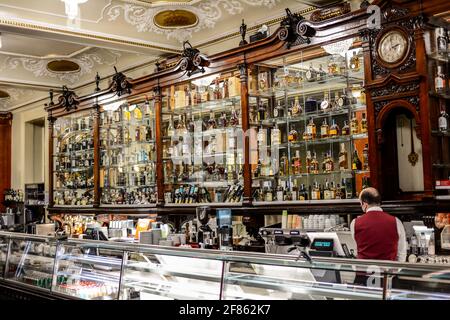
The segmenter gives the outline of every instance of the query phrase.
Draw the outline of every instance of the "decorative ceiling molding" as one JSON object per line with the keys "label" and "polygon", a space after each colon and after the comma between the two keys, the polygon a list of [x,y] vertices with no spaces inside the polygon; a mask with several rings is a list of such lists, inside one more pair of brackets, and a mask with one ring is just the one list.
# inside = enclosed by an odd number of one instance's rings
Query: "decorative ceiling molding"
{"label": "decorative ceiling molding", "polygon": [[22,99],[27,96],[31,96],[30,97],[34,95],[34,91],[32,92],[28,90],[17,88],[12,87],[0,86],[0,90],[8,93],[10,97],[0,99],[0,110],[4,110],[8,109],[13,106],[15,102],[22,100]]}
{"label": "decorative ceiling molding", "polygon": [[81,49],[71,53],[67,55],[50,55],[40,56],[30,55],[13,52],[4,51],[0,51],[0,55],[4,55],[20,57],[35,59],[64,59],[71,58],[82,53],[91,49],[93,48],[91,47],[85,47]]}
{"label": "decorative ceiling molding", "polygon": [[[127,4],[115,5],[108,9],[106,13],[110,21],[115,21],[123,14],[124,20],[128,23],[136,27],[138,32],[153,32],[157,34],[162,34],[166,35],[167,39],[173,38],[181,43],[192,37],[193,34],[207,28],[213,28],[225,12],[231,15],[239,14],[243,12],[245,4],[252,6],[264,6],[270,9],[282,0],[208,0],[200,3],[195,6],[190,4],[176,3],[166,3],[164,7],[152,7],[139,5]],[[188,10],[196,14],[199,20],[197,24],[190,28],[164,29],[159,27],[154,24],[154,17],[159,13],[169,9],[175,9]]]}
{"label": "decorative ceiling molding", "polygon": [[47,67],[47,62],[54,60],[53,58],[45,59],[41,59],[18,57],[7,57],[0,66],[0,72],[7,69],[12,70],[16,69],[20,66],[27,71],[33,73],[34,76],[39,78],[44,77],[56,78],[61,81],[73,84],[79,80],[83,76],[92,72],[96,64],[101,65],[105,64],[110,66],[115,65],[122,54],[117,51],[103,50],[99,53],[84,53],[76,58],[72,58],[66,59],[80,65],[80,71],[63,73],[50,71]]}

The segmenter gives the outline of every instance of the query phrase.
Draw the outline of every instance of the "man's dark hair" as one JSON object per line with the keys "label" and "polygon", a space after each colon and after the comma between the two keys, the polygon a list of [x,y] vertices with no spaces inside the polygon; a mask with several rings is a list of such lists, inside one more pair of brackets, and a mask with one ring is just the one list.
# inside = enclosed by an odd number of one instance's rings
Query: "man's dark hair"
{"label": "man's dark hair", "polygon": [[361,191],[360,198],[361,201],[368,204],[369,205],[381,205],[381,197],[379,191],[374,188],[366,188]]}

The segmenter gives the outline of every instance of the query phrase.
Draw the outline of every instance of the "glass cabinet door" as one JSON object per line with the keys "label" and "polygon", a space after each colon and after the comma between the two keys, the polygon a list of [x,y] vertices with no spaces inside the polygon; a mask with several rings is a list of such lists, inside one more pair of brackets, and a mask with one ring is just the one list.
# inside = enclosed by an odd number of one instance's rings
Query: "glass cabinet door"
{"label": "glass cabinet door", "polygon": [[118,298],[119,286],[123,252],[118,249],[114,249],[100,248],[93,244],[85,243],[59,243],[56,257],[55,270],[52,283],[52,291],[82,299],[97,300],[114,300]]}
{"label": "glass cabinet door", "polygon": [[182,204],[199,203],[222,203],[237,204],[241,203],[243,194],[243,157],[240,82],[235,73],[223,73],[180,84],[165,89],[163,96],[163,107],[162,111],[164,176],[165,190],[164,198],[166,203]]}
{"label": "glass cabinet door", "polygon": [[157,200],[156,187],[156,164],[155,127],[155,113],[153,101],[146,100],[141,103],[117,103],[112,107],[105,105],[101,114],[100,123],[100,177],[101,205],[124,205],[143,206],[155,204]]}
{"label": "glass cabinet door", "polygon": [[253,183],[252,182],[254,202],[293,201],[339,200],[356,198],[362,188],[369,185],[369,175],[367,121],[365,98],[363,90],[364,76],[362,50],[358,48],[350,49],[345,55],[330,55],[323,50],[315,53],[305,52],[265,62],[263,65],[255,65],[249,70],[250,110],[250,123],[256,139],[251,139],[250,154]]}
{"label": "glass cabinet door", "polygon": [[4,276],[5,269],[8,252],[8,248],[9,242],[8,238],[3,236],[0,236],[0,278],[3,278]]}
{"label": "glass cabinet door", "polygon": [[54,185],[54,202],[55,206],[88,206],[93,204],[94,198],[94,148],[93,125],[93,115],[89,112],[82,112],[62,117],[56,120],[54,126],[54,153],[53,157]]}
{"label": "glass cabinet door", "polygon": [[10,252],[8,258],[7,268],[5,278],[8,279],[21,282],[45,289],[51,289],[52,278],[56,248],[57,247],[56,242],[48,241],[45,239],[25,240],[12,238],[10,245]]}
{"label": "glass cabinet door", "polygon": [[184,300],[188,299],[201,300],[217,300],[220,298],[222,267],[222,261],[190,257],[185,257],[170,255],[166,251],[161,254],[155,254],[144,252],[128,252],[124,265],[120,295],[120,299],[127,300],[160,300],[175,299]]}

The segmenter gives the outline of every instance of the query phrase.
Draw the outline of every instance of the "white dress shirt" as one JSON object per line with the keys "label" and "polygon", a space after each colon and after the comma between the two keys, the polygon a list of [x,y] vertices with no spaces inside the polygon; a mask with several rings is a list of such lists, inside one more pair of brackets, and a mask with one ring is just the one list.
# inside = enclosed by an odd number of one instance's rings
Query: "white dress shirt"
{"label": "white dress shirt", "polygon": [[[401,221],[397,218],[394,219],[396,219],[398,238],[398,245],[397,256],[396,260],[400,262],[404,262],[406,261],[407,249],[407,244],[405,230],[403,225]],[[355,222],[356,218],[350,223],[350,228],[353,239],[355,239],[354,234]],[[367,209],[366,213],[372,211],[382,211],[384,210],[380,207],[376,206],[375,207],[371,207]]]}

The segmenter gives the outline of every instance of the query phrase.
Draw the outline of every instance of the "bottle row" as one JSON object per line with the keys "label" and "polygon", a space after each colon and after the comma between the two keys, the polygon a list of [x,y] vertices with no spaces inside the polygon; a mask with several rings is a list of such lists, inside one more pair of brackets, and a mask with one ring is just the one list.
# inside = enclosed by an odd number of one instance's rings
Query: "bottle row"
{"label": "bottle row", "polygon": [[24,200],[24,195],[23,190],[19,189],[18,190],[10,189],[5,189],[4,192],[4,199],[5,201],[18,202],[23,202]]}
{"label": "bottle row", "polygon": [[125,126],[121,128],[111,128],[107,130],[106,129],[102,130],[100,144],[102,148],[106,148],[123,145],[129,145],[133,143],[146,142],[153,142],[154,138],[152,128],[150,125],[139,125],[134,128],[130,134],[130,128]]}
{"label": "bottle row", "polygon": [[287,103],[285,103],[286,99],[277,99],[276,105],[272,107],[271,106],[270,100],[261,98],[257,103],[251,105],[250,114],[250,122],[258,122],[270,119],[289,118],[297,118],[312,115],[316,115],[320,112],[322,114],[335,113],[348,110],[355,107],[365,105],[364,93],[360,93],[359,99],[352,96],[347,96],[346,89],[343,89],[344,92],[339,97],[337,93],[335,99],[330,99],[328,91],[324,93],[322,100],[317,100],[316,97],[311,96],[307,98],[301,104],[299,96],[292,98],[287,98]]}
{"label": "bottle row", "polygon": [[[316,181],[311,185],[307,186],[301,183],[299,187],[294,179],[291,187],[287,187],[287,181],[279,180],[277,186],[268,181],[264,182],[262,187],[253,188],[253,199],[258,202],[289,201],[325,200],[346,199],[352,199],[357,197],[355,176],[350,177],[352,178],[342,178],[341,183],[336,183],[325,178],[325,183],[321,184]],[[370,186],[369,177],[363,177],[362,180],[363,188]]]}
{"label": "bottle row", "polygon": [[82,135],[75,135],[70,137],[66,140],[61,139],[61,137],[58,137],[55,147],[55,154],[59,154],[79,152],[81,151],[86,152],[92,151],[94,148],[94,141],[90,135],[89,137]]}
{"label": "bottle row", "polygon": [[72,132],[85,131],[92,130],[93,126],[93,121],[94,117],[90,115],[85,115],[85,116],[74,118],[70,118],[58,119],[55,123],[55,132],[56,136],[66,135]]}
{"label": "bottle row", "polygon": [[106,186],[102,191],[101,203],[107,205],[146,205],[153,204],[157,202],[157,194],[155,188],[145,187],[140,187],[136,190],[130,191],[129,188],[119,189],[108,189]]}
{"label": "bottle row", "polygon": [[108,110],[100,114],[100,126],[120,125],[139,124],[148,124],[153,115],[153,107],[148,100],[144,104],[133,104],[129,105],[126,103],[116,107],[115,110]]}
{"label": "bottle row", "polygon": [[56,173],[55,186],[56,190],[61,189],[70,189],[74,190],[79,189],[94,189],[94,180],[93,176],[92,171],[90,172],[84,171],[86,172],[80,172],[70,173],[66,172],[62,173]]}
{"label": "bottle row", "polygon": [[89,191],[83,192],[80,190],[70,190],[60,191],[54,190],[54,205],[63,205],[78,206],[93,205],[93,191]]}
{"label": "bottle row", "polygon": [[65,171],[69,171],[75,169],[80,169],[85,168],[87,169],[92,167],[94,163],[94,156],[93,152],[78,155],[68,156],[62,156],[58,155],[55,159],[55,170],[58,172]]}
{"label": "bottle row", "polygon": [[[310,174],[329,173],[332,173],[336,171],[335,160],[331,151],[324,153],[322,159],[321,163],[317,160],[317,156],[316,152],[306,151],[306,158],[303,166],[302,159],[300,155],[300,150],[296,150],[294,155],[290,161],[286,153],[282,153],[279,162],[275,159],[268,157],[264,159],[259,159],[258,164],[253,172],[253,178],[263,177],[298,175],[305,173]],[[346,149],[345,143],[341,143],[338,159],[339,165],[338,164],[339,171],[346,171],[350,170],[357,171],[369,171],[369,151],[368,144],[365,144],[363,151],[363,161],[360,159],[357,148],[355,146],[351,159],[351,169],[349,168],[348,153]]]}
{"label": "bottle row", "polygon": [[102,152],[101,157],[100,166],[105,167],[112,167],[116,166],[121,167],[132,167],[138,165],[148,164],[152,164],[155,159],[155,154],[153,146],[150,150],[146,148],[135,149],[132,151],[126,153],[121,149],[116,149]]}
{"label": "bottle row", "polygon": [[202,165],[182,164],[175,165],[170,161],[166,161],[164,167],[164,171],[165,183],[168,184],[185,183],[198,181],[199,183],[212,182],[217,182],[218,184],[222,181],[227,181],[232,183],[243,178],[243,165],[226,165],[215,163],[208,164],[204,163]]}
{"label": "bottle row", "polygon": [[243,193],[244,189],[242,185],[238,184],[229,186],[225,188],[215,189],[210,189],[209,191],[207,187],[196,186],[187,184],[180,186],[172,192],[165,192],[165,203],[185,204],[204,203],[209,203],[213,202],[218,203],[238,203],[242,201]]}
{"label": "bottle row", "polygon": [[114,188],[127,189],[139,187],[144,187],[155,184],[155,164],[149,164],[144,167],[134,168],[130,170],[125,171],[120,168],[100,169],[100,187],[109,188]]}

